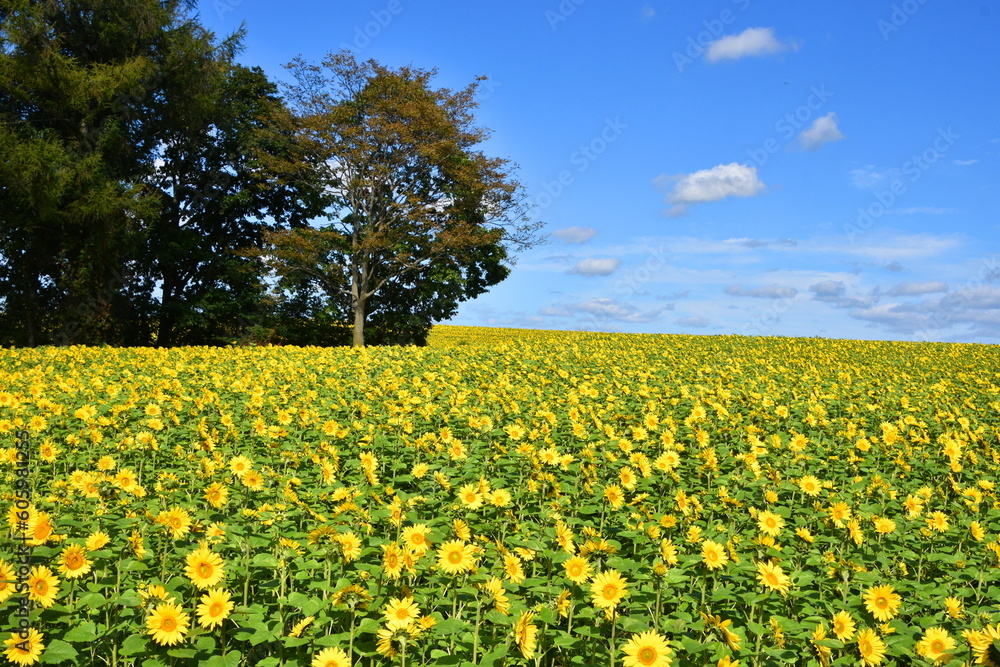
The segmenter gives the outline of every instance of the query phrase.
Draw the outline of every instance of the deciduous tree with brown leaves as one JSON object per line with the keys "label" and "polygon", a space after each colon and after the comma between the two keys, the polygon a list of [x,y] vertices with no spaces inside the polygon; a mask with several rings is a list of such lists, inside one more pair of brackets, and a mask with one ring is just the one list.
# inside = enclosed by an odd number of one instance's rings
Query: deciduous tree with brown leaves
{"label": "deciduous tree with brown leaves", "polygon": [[349,313],[355,346],[365,345],[365,321],[373,315],[439,319],[454,314],[458,302],[476,296],[506,277],[513,254],[542,242],[538,231],[543,223],[528,220],[523,187],[512,176],[513,166],[508,160],[485,155],[478,147],[490,134],[474,124],[473,111],[477,106],[476,93],[482,77],[458,92],[430,86],[436,71],[404,67],[392,70],[372,60],[359,63],[349,51],[329,54],[319,66],[297,59],[288,66],[296,81],[286,91],[298,148],[293,158],[273,162],[272,167],[284,180],[309,189],[321,203],[323,223],[268,233],[268,248],[258,255],[284,280],[309,282]]}

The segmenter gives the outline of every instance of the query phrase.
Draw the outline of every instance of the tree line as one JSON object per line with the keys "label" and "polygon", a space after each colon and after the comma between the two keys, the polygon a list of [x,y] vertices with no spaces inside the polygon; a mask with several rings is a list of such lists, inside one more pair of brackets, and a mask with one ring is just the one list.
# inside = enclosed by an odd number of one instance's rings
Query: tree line
{"label": "tree line", "polygon": [[435,71],[357,61],[348,50],[330,54],[318,65],[298,58],[287,66],[294,82],[280,87],[261,70],[236,63],[245,35],[243,30],[220,40],[199,23],[194,0],[0,0],[0,344],[23,346],[63,344],[156,345],[218,345],[236,341],[305,344],[422,344],[432,322],[452,317],[460,304],[507,278],[515,253],[540,242],[539,226],[526,217],[524,192],[507,160],[486,156],[479,147],[489,133],[474,124],[478,79],[459,91],[432,87]]}

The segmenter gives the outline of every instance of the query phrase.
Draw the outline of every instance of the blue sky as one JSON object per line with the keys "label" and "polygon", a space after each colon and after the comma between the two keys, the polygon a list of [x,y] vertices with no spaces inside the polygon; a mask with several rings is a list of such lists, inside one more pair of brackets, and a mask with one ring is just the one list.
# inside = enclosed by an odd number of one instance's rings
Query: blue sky
{"label": "blue sky", "polygon": [[1000,343],[1000,115],[1000,3],[996,0],[770,0],[608,3],[589,0],[477,2],[201,0],[201,22],[221,36],[245,25],[248,31],[240,62],[261,67],[275,80],[289,79],[282,66],[299,54],[313,63],[344,47],[389,66],[436,68],[439,87],[460,88],[485,75],[476,121],[493,132],[483,151],[512,161],[550,241],[520,255],[509,279],[461,307],[454,324],[658,333],[733,334]]}

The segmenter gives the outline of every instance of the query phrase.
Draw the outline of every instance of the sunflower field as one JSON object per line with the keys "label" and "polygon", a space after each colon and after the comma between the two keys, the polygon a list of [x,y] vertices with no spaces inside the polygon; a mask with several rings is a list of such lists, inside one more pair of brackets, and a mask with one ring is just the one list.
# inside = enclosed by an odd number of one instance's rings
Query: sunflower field
{"label": "sunflower field", "polygon": [[994,346],[764,338],[630,335],[436,327],[427,348],[48,348],[0,350],[0,491],[5,521],[0,546],[1,661],[18,665],[341,667],[349,665],[622,665],[626,667],[802,665],[1000,665],[1000,349]]}

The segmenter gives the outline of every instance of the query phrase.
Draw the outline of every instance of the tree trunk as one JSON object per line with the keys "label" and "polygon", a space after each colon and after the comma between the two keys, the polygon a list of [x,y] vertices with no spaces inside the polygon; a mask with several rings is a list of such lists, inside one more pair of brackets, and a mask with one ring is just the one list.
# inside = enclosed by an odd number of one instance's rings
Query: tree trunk
{"label": "tree trunk", "polygon": [[353,338],[352,347],[365,347],[364,338],[365,308],[365,300],[363,296],[360,296],[355,300],[354,315]]}

